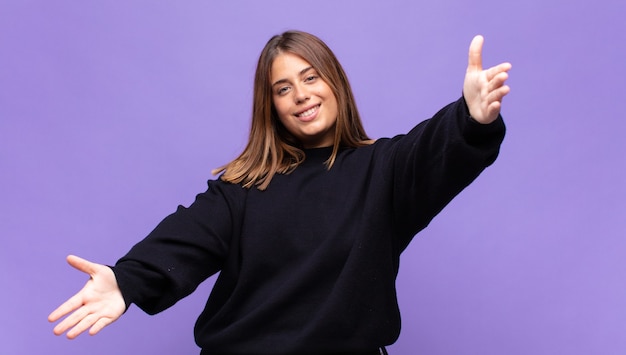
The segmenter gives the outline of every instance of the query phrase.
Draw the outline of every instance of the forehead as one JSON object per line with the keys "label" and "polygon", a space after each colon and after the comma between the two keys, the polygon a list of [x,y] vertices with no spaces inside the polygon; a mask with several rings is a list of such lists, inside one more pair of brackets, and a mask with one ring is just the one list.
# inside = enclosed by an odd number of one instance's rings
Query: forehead
{"label": "forehead", "polygon": [[312,67],[310,63],[301,57],[293,53],[283,52],[278,55],[272,62],[270,76],[270,80],[272,83],[281,80],[299,76],[303,70]]}

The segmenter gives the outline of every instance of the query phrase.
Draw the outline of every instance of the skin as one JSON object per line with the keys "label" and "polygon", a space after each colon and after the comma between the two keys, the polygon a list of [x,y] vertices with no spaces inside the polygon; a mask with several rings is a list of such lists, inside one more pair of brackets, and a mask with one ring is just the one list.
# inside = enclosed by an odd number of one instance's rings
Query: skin
{"label": "skin", "polygon": [[71,255],[67,257],[67,262],[76,269],[89,275],[90,278],[82,289],[51,313],[48,318],[49,322],[54,322],[64,316],[70,315],[54,327],[53,331],[56,336],[67,332],[67,338],[72,339],[89,329],[89,335],[95,335],[106,326],[118,319],[125,311],[125,303],[112,270],[107,266],[90,262],[76,256]]}
{"label": "skin", "polygon": [[[337,102],[328,85],[313,71],[301,71],[311,65],[299,57],[289,54],[283,54],[276,58],[272,66],[273,100],[281,121],[289,131],[301,140],[306,148],[329,146],[333,144],[332,140],[337,114]],[[70,255],[66,261],[74,268],[87,274],[90,278],[81,290],[61,305],[49,315],[48,320],[53,323],[66,316],[68,316],[54,327],[53,334],[60,335],[64,333],[71,340],[87,330],[90,335],[94,335],[119,318],[125,312],[125,303],[113,272],[109,267]],[[500,111],[503,97],[511,91],[505,83],[512,64],[503,63],[487,69],[482,69],[482,49],[484,41],[483,36],[475,36],[470,45],[467,68],[463,88],[463,94],[471,116],[480,123],[487,124],[496,120]],[[319,110],[303,121],[296,114],[319,104]]]}
{"label": "skin", "polygon": [[330,87],[318,74],[311,64],[299,56],[289,53],[282,53],[274,59],[271,69],[272,97],[275,108],[282,124],[302,143],[305,148],[315,148],[329,146],[333,144],[336,123],[338,112],[336,99]]}
{"label": "skin", "polygon": [[482,50],[484,38],[479,35],[474,37],[470,45],[468,59],[468,65],[464,82],[463,91],[464,97],[469,109],[470,115],[477,121],[481,123],[486,124],[493,122],[498,116],[500,112],[503,97],[510,92],[510,87],[504,84],[508,77],[508,72],[511,68],[511,64],[506,62],[484,70],[482,66]]}

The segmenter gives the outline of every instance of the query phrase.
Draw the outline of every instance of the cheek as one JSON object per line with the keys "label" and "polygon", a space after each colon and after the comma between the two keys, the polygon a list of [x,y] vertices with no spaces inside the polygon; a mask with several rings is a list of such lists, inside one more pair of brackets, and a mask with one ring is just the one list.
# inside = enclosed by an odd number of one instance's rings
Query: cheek
{"label": "cheek", "polygon": [[274,100],[273,103],[275,110],[281,120],[282,120],[283,116],[286,116],[288,111],[288,107],[287,106],[283,101],[279,100]]}
{"label": "cheek", "polygon": [[338,104],[337,100],[336,100],[333,95],[333,99],[332,97],[329,107],[330,106],[332,113],[336,120],[338,113]]}
{"label": "cheek", "polygon": [[331,88],[326,84],[320,91],[318,95],[325,98],[326,104],[332,113],[333,112],[335,116],[336,115],[338,114],[338,102]]}
{"label": "cheek", "polygon": [[276,104],[275,102],[274,106],[275,110],[278,120],[284,127],[289,128],[292,123],[290,119],[290,115],[288,113],[287,115],[287,109],[286,111],[285,105]]}

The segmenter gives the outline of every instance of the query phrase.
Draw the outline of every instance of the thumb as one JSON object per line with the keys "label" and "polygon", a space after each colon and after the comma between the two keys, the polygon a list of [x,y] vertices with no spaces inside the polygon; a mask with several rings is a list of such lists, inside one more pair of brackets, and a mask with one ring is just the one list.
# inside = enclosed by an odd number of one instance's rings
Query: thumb
{"label": "thumb", "polygon": [[87,260],[74,255],[69,255],[66,259],[69,265],[82,272],[89,274],[90,276],[96,273],[97,264],[91,262]]}
{"label": "thumb", "polygon": [[482,71],[482,50],[484,39],[481,35],[477,35],[472,40],[469,48],[468,61],[468,66],[467,71]]}

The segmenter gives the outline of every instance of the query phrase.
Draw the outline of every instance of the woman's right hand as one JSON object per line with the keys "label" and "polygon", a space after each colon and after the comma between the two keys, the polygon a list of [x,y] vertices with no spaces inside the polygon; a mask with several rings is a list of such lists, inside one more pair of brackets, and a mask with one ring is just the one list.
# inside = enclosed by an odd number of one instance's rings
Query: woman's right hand
{"label": "woman's right hand", "polygon": [[69,339],[73,339],[89,328],[89,335],[95,335],[106,326],[118,319],[126,311],[126,306],[114,274],[110,267],[90,262],[77,256],[69,255],[66,260],[70,265],[78,270],[88,274],[90,278],[81,290],[61,305],[48,316],[49,322],[55,322],[64,316],[69,315],[54,327],[53,334],[60,335],[66,332]]}

